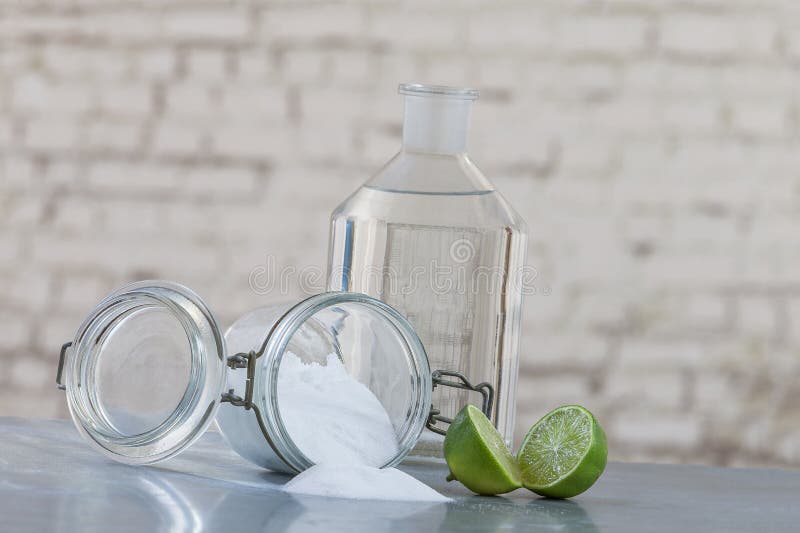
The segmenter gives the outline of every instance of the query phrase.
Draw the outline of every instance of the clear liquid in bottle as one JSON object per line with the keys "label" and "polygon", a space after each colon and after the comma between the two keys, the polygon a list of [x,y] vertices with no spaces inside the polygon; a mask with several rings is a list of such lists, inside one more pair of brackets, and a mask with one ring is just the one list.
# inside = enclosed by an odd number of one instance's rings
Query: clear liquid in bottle
{"label": "clear liquid in bottle", "polygon": [[[475,384],[487,381],[495,389],[491,419],[510,446],[513,433],[516,392],[521,304],[521,278],[527,243],[525,223],[467,156],[465,148],[470,106],[477,95],[471,90],[415,85],[400,87],[406,98],[403,149],[375,176],[342,203],[332,214],[329,259],[329,289],[361,292],[377,297],[404,313],[415,328],[426,349],[432,370],[456,370]],[[475,392],[440,386],[433,391],[433,406],[450,419],[468,402],[481,406],[481,395]],[[441,439],[426,430],[417,452],[422,455],[441,455]]]}

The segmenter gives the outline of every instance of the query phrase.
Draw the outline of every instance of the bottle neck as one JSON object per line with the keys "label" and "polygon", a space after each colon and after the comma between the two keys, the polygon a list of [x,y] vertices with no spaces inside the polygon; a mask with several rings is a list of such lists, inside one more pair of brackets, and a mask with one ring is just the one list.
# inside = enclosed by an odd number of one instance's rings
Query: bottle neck
{"label": "bottle neck", "polygon": [[406,95],[403,130],[403,148],[408,151],[441,154],[457,154],[466,152],[467,134],[472,104],[472,100],[447,98],[432,96],[426,96]]}

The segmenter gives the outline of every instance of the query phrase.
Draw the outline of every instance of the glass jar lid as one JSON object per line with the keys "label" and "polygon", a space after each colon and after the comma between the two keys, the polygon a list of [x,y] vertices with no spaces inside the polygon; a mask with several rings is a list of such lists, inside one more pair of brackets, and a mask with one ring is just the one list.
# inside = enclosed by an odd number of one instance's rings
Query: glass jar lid
{"label": "glass jar lid", "polygon": [[69,410],[80,433],[107,455],[118,461],[133,464],[153,463],[175,455],[194,442],[215,418],[226,376],[225,345],[215,318],[199,297],[189,289],[179,284],[161,281],[143,281],[126,286],[107,296],[89,315],[79,329],[63,360],[63,385],[66,390]]}

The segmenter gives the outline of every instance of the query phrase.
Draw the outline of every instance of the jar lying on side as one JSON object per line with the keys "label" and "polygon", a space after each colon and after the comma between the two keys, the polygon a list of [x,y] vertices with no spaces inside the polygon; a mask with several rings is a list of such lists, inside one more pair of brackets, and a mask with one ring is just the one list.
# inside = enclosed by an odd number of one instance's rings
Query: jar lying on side
{"label": "jar lying on side", "polygon": [[[199,297],[187,288],[171,282],[147,281],[126,286],[106,297],[80,326],[73,341],[62,346],[57,382],[65,391],[71,416],[81,435],[108,457],[128,464],[149,464],[172,457],[191,445],[215,418],[225,438],[240,455],[261,466],[278,471],[299,472],[332,457],[386,468],[400,462],[413,447],[430,416],[432,377],[424,349],[409,322],[389,305],[362,294],[345,292],[318,294],[294,304],[259,308],[241,317],[223,337],[215,318]],[[388,430],[392,442],[385,444]]]}

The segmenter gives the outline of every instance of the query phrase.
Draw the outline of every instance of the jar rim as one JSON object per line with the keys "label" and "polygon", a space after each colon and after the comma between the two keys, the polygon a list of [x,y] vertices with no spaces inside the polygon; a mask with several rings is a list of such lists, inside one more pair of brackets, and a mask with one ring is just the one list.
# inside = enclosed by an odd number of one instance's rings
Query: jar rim
{"label": "jar rim", "polygon": [[[65,363],[64,381],[68,407],[75,426],[86,440],[112,459],[129,464],[148,464],[160,461],[178,454],[200,437],[214,420],[226,378],[225,348],[224,339],[215,318],[199,296],[185,286],[173,282],[158,280],[147,280],[129,284],[110,293],[91,312],[78,329]],[[138,434],[128,434],[118,429],[106,417],[102,399],[94,389],[92,373],[97,371],[97,363],[102,360],[105,347],[101,340],[115,328],[132,327],[116,321],[128,313],[144,309],[153,309],[168,313],[178,322],[185,332],[189,356],[187,385],[178,404],[163,421]]]}
{"label": "jar rim", "polygon": [[290,308],[278,321],[263,343],[259,353],[267,358],[263,367],[259,366],[265,378],[256,380],[256,389],[266,383],[266,388],[257,392],[254,397],[265,420],[264,428],[272,442],[282,447],[280,455],[289,467],[299,472],[313,466],[314,462],[306,456],[289,435],[280,415],[277,403],[278,375],[282,359],[292,337],[307,320],[324,309],[338,305],[350,303],[363,305],[388,320],[399,333],[408,348],[406,352],[409,368],[413,369],[412,408],[411,423],[400,437],[398,452],[380,467],[385,468],[399,464],[412,450],[425,426],[431,405],[432,385],[431,372],[427,355],[423,345],[410,322],[392,306],[365,294],[352,292],[327,292],[309,297]]}

